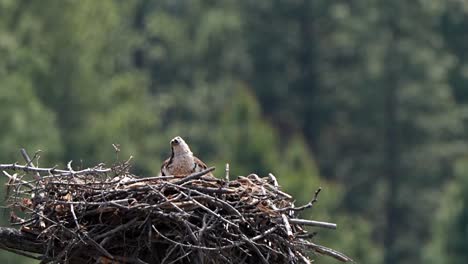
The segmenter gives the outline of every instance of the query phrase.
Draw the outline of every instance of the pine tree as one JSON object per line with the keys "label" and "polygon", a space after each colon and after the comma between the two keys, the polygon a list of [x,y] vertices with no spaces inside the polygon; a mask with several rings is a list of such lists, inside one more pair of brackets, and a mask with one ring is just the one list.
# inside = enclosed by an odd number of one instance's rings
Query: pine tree
{"label": "pine tree", "polygon": [[384,263],[417,263],[421,261],[421,252],[419,244],[424,244],[428,239],[429,222],[426,221],[436,205],[436,200],[431,198],[432,193],[443,180],[443,175],[450,174],[450,169],[454,156],[460,153],[460,117],[448,81],[448,71],[452,65],[453,58],[445,50],[435,26],[441,15],[428,6],[417,3],[359,1],[351,3],[330,3],[329,8],[333,21],[330,25],[331,34],[320,39],[322,48],[320,68],[326,103],[335,107],[319,141],[318,157],[325,171],[344,182],[348,187],[343,206],[352,212],[369,215],[377,223],[385,223],[374,227],[375,236],[383,243],[385,252]]}

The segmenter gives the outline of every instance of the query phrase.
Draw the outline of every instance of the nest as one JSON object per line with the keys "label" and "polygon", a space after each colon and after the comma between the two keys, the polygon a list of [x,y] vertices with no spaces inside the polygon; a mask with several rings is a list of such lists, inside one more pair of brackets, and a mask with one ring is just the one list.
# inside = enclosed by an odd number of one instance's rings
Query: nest
{"label": "nest", "polygon": [[165,176],[143,178],[130,174],[128,161],[108,168],[102,165],[78,171],[73,170],[70,162],[67,169],[34,167],[30,162],[26,165],[10,164],[0,164],[0,169],[21,171],[13,174],[3,171],[9,179],[7,187],[10,194],[8,199],[12,212],[12,224],[20,226],[21,232],[31,234],[45,246],[39,257],[43,263],[233,263],[311,263],[310,257],[315,253],[325,254],[344,262],[352,261],[343,254],[312,242],[313,233],[309,233],[303,226],[335,228],[335,224],[298,218],[298,213],[312,207],[317,200],[320,188],[313,196],[311,201],[306,205],[295,207],[291,196],[281,190],[274,176],[260,177],[254,174],[230,180],[228,170],[225,178],[221,179],[207,175],[213,168],[183,177]]}

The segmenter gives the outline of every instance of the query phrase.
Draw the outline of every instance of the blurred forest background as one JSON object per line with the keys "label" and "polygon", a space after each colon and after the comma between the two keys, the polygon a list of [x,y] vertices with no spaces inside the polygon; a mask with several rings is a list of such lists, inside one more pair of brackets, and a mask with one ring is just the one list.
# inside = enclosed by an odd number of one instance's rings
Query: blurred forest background
{"label": "blurred forest background", "polygon": [[[346,253],[358,262],[367,264],[468,263],[468,105],[468,0],[351,0],[216,0],[81,0],[0,0],[0,163],[22,161],[18,148],[25,147],[31,154],[42,149],[40,165],[47,166],[74,161],[75,166],[85,167],[102,162],[109,164],[134,156],[134,172],[146,176],[157,175],[161,162],[170,154],[169,140],[176,135],[184,137],[197,155],[210,165],[217,165],[217,175],[222,175],[225,163],[230,162],[232,175],[275,173],[286,191],[293,193],[300,203],[306,202],[318,186],[325,188],[309,218],[339,223],[338,231],[320,231],[316,239],[324,244]],[[1,251],[1,263],[36,263]],[[337,263],[325,257],[318,257],[317,263]],[[112,143],[120,144],[122,150],[116,157]],[[8,213],[4,213],[2,224],[7,225]]]}

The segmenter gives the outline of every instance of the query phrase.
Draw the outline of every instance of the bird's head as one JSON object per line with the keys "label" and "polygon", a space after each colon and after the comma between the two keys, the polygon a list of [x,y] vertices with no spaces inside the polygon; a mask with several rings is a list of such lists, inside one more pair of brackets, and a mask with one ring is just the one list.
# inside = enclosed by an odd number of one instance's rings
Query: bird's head
{"label": "bird's head", "polygon": [[178,136],[174,138],[170,141],[170,142],[173,154],[175,156],[187,154],[191,153],[191,151],[189,147],[185,141],[179,136]]}

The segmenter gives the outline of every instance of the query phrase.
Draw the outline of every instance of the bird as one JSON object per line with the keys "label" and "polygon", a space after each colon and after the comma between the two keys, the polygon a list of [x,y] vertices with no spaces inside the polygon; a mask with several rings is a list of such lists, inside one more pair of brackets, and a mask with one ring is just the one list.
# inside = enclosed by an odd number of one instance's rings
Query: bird
{"label": "bird", "polygon": [[[170,142],[171,150],[171,154],[170,158],[166,159],[163,163],[160,170],[160,176],[167,176],[171,175],[176,176],[186,176],[192,173],[199,172],[207,169],[207,165],[202,161],[195,156],[193,154],[190,148],[186,142],[179,136],[175,136]],[[213,176],[211,173],[205,175]]]}

